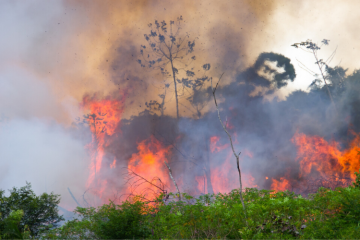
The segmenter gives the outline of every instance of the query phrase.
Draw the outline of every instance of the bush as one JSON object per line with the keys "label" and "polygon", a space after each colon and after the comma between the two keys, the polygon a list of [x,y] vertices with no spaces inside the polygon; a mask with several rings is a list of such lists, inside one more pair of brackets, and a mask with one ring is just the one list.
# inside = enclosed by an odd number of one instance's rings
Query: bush
{"label": "bush", "polygon": [[5,191],[0,190],[0,237],[11,238],[15,237],[20,238],[30,235],[34,237],[38,236],[41,231],[44,231],[54,226],[56,227],[59,222],[63,220],[62,216],[58,215],[57,205],[60,201],[59,195],[43,193],[42,195],[38,196],[32,191],[30,182],[26,186],[19,188],[14,188],[10,190],[10,197],[5,197]]}
{"label": "bush", "polygon": [[47,238],[57,238],[61,239],[68,238],[75,238],[73,239],[84,238],[111,239],[132,239],[145,238],[149,236],[150,232],[148,228],[144,223],[148,207],[144,202],[143,202],[136,199],[132,201],[126,201],[119,205],[112,203],[103,205],[97,209],[93,208],[77,208],[75,212],[76,212],[82,220],[73,220],[68,222],[60,228],[48,232],[44,237]]}
{"label": "bush", "polygon": [[[256,239],[269,238],[292,239],[299,238],[303,239],[326,238],[358,238],[360,234],[360,189],[357,184],[360,174],[357,174],[357,180],[352,187],[332,189],[319,188],[317,193],[310,195],[306,198],[289,191],[275,193],[267,190],[247,189],[243,194],[247,212],[247,220],[245,217],[238,190],[234,190],[227,194],[204,195],[196,199],[183,193],[182,201],[173,200],[166,203],[159,201],[150,204],[142,201],[138,198],[127,201],[118,206],[113,203],[97,208],[78,208],[77,212],[83,220],[76,220],[68,222],[62,227],[48,232],[45,238],[96,238],[100,239],[137,238],[149,238],[153,239],[164,238],[187,238],[191,239],[198,238]],[[162,196],[157,200],[161,200]]]}

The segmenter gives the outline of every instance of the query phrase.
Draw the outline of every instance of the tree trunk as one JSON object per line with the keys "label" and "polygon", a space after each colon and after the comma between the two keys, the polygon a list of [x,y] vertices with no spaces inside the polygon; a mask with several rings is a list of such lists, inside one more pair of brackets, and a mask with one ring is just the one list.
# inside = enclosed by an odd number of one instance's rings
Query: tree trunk
{"label": "tree trunk", "polygon": [[213,194],[214,192],[211,180],[210,160],[210,156],[209,151],[210,151],[209,146],[209,137],[207,136],[206,135],[204,141],[205,145],[206,153],[204,161],[204,166],[205,174],[207,185],[207,193],[209,194]]}
{"label": "tree trunk", "polygon": [[170,61],[173,74],[174,85],[175,91],[176,103],[177,119],[179,119],[179,114],[178,99],[177,89],[176,76],[173,64],[172,56],[170,53]]}

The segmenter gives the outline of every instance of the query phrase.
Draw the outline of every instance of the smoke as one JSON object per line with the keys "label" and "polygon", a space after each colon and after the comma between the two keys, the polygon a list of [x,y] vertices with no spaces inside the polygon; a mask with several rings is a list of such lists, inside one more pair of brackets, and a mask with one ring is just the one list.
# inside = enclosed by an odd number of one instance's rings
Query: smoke
{"label": "smoke", "polygon": [[51,94],[51,90],[46,81],[42,81],[29,71],[17,67],[9,66],[0,71],[0,163],[0,185],[2,189],[9,189],[15,186],[19,187],[25,185],[26,181],[31,183],[36,193],[51,192],[62,195],[62,207],[73,207],[73,200],[68,198],[67,187],[69,187],[78,193],[85,191],[84,185],[88,174],[88,165],[87,160],[89,156],[84,148],[86,136],[77,139],[73,130],[60,124],[74,113],[67,102],[60,102]]}
{"label": "smoke", "polygon": [[85,191],[85,184],[88,174],[88,156],[85,151],[83,146],[83,142],[73,137],[70,132],[59,125],[55,124],[48,125],[39,119],[26,120],[24,119],[12,119],[11,121],[1,124],[0,131],[0,149],[1,167],[0,181],[2,189],[10,189],[15,186],[19,187],[24,186],[27,181],[32,184],[34,191],[38,194],[45,192],[53,192],[57,194],[61,194],[61,206],[71,209],[75,207],[73,201],[70,197],[67,190],[68,187],[77,194]]}

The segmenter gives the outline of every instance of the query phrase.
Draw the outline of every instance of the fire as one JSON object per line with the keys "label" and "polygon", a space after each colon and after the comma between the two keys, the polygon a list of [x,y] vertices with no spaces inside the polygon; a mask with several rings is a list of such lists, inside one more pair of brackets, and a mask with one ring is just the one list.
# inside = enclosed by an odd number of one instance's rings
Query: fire
{"label": "fire", "polygon": [[[236,167],[236,161],[232,151],[229,144],[219,145],[220,138],[218,136],[214,136],[210,138],[210,149],[212,153],[217,153],[226,149],[228,150],[225,161],[224,160],[220,166],[211,167],[211,182],[215,193],[223,192],[228,192],[235,188],[239,188],[239,178],[238,173]],[[242,178],[243,188],[250,187],[257,187],[255,180],[250,173],[246,173],[242,172]],[[245,156],[252,158],[253,154],[250,150],[244,149],[240,159]],[[198,180],[198,190],[203,189],[204,183]]]}
{"label": "fire", "polygon": [[[291,141],[297,146],[297,156],[296,160],[300,163],[299,178],[305,180],[306,190],[311,192],[316,191],[318,187],[323,186],[323,187],[334,188],[338,186],[348,186],[355,178],[354,172],[360,170],[360,135],[353,132],[354,138],[346,149],[341,149],[339,143],[333,140],[329,142],[319,136],[308,136],[302,133],[296,132]],[[296,184],[293,180],[288,177],[281,177],[280,180],[272,179],[272,183],[271,188],[277,191],[283,191],[292,187],[292,183]]]}
{"label": "fire", "polygon": [[200,192],[206,194],[207,184],[206,177],[204,176],[196,176],[195,179],[197,183],[197,188],[199,191]]}
{"label": "fire", "polygon": [[275,192],[280,191],[284,191],[290,188],[290,185],[289,180],[285,179],[287,178],[282,177],[281,176],[280,181],[276,180],[277,179],[272,179],[271,189],[277,191]]}
{"label": "fire", "polygon": [[[133,172],[139,176],[140,176],[153,184],[162,188],[171,186],[171,181],[169,175],[168,170],[164,162],[166,161],[171,153],[171,146],[167,147],[164,147],[161,142],[156,139],[155,137],[151,136],[150,138],[139,143],[137,147],[138,152],[133,154],[130,159],[128,165],[128,171],[130,176],[134,176]],[[134,181],[130,189],[128,189],[128,193],[137,194],[143,194],[148,197],[153,192],[157,193],[161,190],[156,187],[143,181]],[[135,179],[140,180],[136,176]]]}
{"label": "fire", "polygon": [[[122,99],[107,99],[99,100],[85,96],[82,103],[82,107],[91,112],[85,118],[87,119],[92,133],[92,143],[86,146],[91,152],[90,173],[87,182],[87,188],[92,187],[94,192],[101,198],[106,187],[107,181],[99,178],[99,174],[103,166],[103,159],[105,154],[104,149],[108,144],[106,140],[106,136],[110,136],[114,134],[120,123],[125,101],[126,94],[124,94]],[[115,169],[116,159],[113,162],[109,167]]]}
{"label": "fire", "polygon": [[230,144],[218,145],[220,138],[221,137],[216,136],[212,136],[210,139],[210,149],[212,153],[215,153],[223,150],[224,149],[228,148]]}
{"label": "fire", "polygon": [[115,168],[116,166],[116,159],[114,159],[112,165],[111,163],[110,168]]}
{"label": "fire", "polygon": [[341,150],[338,143],[334,141],[329,142],[318,136],[309,136],[296,132],[292,140],[293,143],[297,145],[298,149],[298,153],[297,158],[300,163],[300,173],[301,177],[305,177],[315,170],[323,177],[335,177],[337,180],[347,178],[355,179],[354,172],[359,170],[360,166],[360,134],[352,133],[356,136],[352,141],[347,149]]}
{"label": "fire", "polygon": [[229,179],[236,179],[236,172],[235,167],[236,169],[235,160],[232,165],[231,163],[232,157],[232,151],[227,154],[225,161],[219,166],[211,168],[211,182],[215,193],[224,192],[228,192],[235,188],[238,188],[238,183],[236,186],[236,182],[232,182],[232,184],[230,184]]}

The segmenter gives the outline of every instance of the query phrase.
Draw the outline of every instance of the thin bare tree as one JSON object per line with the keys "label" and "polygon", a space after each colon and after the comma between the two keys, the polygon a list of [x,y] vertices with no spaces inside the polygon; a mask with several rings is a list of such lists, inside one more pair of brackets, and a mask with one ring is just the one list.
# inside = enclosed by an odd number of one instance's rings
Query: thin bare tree
{"label": "thin bare tree", "polygon": [[226,126],[223,122],[220,116],[220,111],[217,102],[215,93],[219,83],[224,73],[219,77],[219,79],[214,89],[213,87],[212,78],[210,78],[211,80],[211,84],[212,92],[214,100],[218,115],[219,120],[230,141],[231,147],[232,150],[236,160],[238,173],[239,175],[240,190],[239,191],[240,199],[243,207],[245,218],[246,223],[248,226],[247,219],[246,209],[245,205],[242,192],[243,188],[242,189],[241,171],[239,163],[239,157],[241,153],[241,152],[238,153],[235,151],[233,143],[232,138],[226,127]]}
{"label": "thin bare tree", "polygon": [[[194,77],[195,73],[190,66],[192,62],[196,60],[196,56],[192,55],[195,45],[195,39],[191,40],[189,34],[181,32],[182,26],[181,26],[183,19],[181,15],[176,21],[171,21],[168,23],[165,21],[160,22],[155,20],[154,24],[150,23],[148,25],[150,29],[150,33],[143,35],[149,46],[142,45],[140,50],[141,58],[136,61],[141,65],[141,67],[160,70],[165,78],[171,78],[173,82],[176,105],[176,115],[178,119],[180,117],[179,108],[179,91],[178,84],[185,84],[189,79]],[[183,74],[186,78],[178,79],[181,70]]]}

